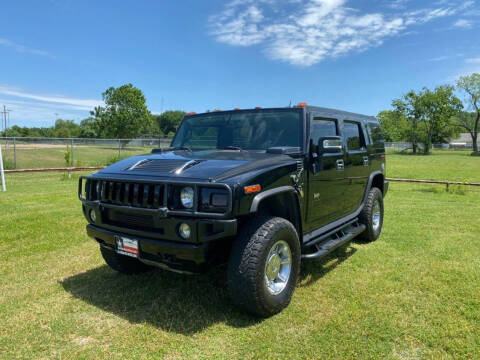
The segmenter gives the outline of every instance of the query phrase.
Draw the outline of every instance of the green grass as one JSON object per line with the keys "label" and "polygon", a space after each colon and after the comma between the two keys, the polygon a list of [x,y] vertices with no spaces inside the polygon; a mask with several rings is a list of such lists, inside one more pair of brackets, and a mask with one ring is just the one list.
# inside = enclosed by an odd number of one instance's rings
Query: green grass
{"label": "green grass", "polygon": [[[118,157],[123,158],[135,155],[150,153],[153,147],[130,147],[120,150],[116,147],[102,146],[74,146],[73,158],[74,166],[102,166],[111,163],[113,159],[118,159]],[[65,167],[65,161],[64,156],[66,151],[66,147],[19,149],[17,151],[17,168],[21,169],[59,167]],[[13,166],[14,156],[13,150],[10,146],[7,150],[2,149],[4,152],[4,159],[11,167]]]}
{"label": "green grass", "polygon": [[440,180],[480,182],[480,157],[470,156],[471,151],[454,150],[434,150],[431,155],[416,155],[391,152],[387,152],[387,176],[394,178],[426,179],[433,180]]}
{"label": "green grass", "polygon": [[480,251],[479,192],[468,188],[464,195],[446,193],[442,187],[393,183],[385,201],[386,213],[384,231],[380,239],[370,244],[353,244],[334,253],[326,260],[305,262],[302,277],[289,307],[277,316],[264,320],[253,319],[232,307],[225,290],[225,273],[221,268],[201,276],[187,276],[158,270],[142,275],[129,277],[116,274],[103,263],[96,244],[86,237],[80,203],[76,197],[76,178],[64,181],[61,173],[7,175],[8,192],[0,195],[0,359],[28,358],[45,359],[66,358],[94,359],[259,358],[340,358],[359,359],[480,358]]}

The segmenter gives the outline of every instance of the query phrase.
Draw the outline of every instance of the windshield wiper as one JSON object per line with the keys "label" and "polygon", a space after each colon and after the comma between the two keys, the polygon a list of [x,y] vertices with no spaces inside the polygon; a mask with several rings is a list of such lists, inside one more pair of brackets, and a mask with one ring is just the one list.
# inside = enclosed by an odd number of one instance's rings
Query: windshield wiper
{"label": "windshield wiper", "polygon": [[237,150],[242,151],[243,149],[241,147],[237,146],[225,146],[217,149],[222,150]]}

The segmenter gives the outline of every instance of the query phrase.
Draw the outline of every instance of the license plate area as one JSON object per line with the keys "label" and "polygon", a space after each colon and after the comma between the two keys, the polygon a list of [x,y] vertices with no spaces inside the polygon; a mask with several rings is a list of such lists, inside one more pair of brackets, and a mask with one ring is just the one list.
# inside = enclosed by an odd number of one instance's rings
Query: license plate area
{"label": "license plate area", "polygon": [[116,252],[122,255],[130,256],[131,257],[138,258],[139,252],[138,241],[133,239],[131,239],[121,236],[115,236],[115,242]]}

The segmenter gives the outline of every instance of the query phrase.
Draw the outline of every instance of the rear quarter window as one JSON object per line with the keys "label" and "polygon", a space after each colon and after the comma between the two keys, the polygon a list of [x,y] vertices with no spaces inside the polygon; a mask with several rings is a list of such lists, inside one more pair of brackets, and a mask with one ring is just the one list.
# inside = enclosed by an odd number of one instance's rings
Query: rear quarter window
{"label": "rear quarter window", "polygon": [[376,123],[368,123],[367,127],[373,144],[379,144],[383,145],[384,143],[384,139],[382,131],[380,125]]}

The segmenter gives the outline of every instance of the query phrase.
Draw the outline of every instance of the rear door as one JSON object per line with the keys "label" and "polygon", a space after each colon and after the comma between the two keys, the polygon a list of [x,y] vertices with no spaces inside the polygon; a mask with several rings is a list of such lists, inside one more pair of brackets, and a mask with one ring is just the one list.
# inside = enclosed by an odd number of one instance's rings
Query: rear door
{"label": "rear door", "polygon": [[344,140],[344,145],[346,150],[345,165],[345,175],[347,183],[345,197],[345,209],[347,213],[351,213],[358,209],[363,199],[370,171],[370,160],[367,152],[366,139],[362,123],[358,121],[344,120],[342,132]]}
{"label": "rear door", "polygon": [[308,189],[307,214],[307,232],[327,224],[342,215],[344,194],[346,185],[344,171],[344,154],[343,150],[337,153],[325,154],[318,157],[316,151],[319,138],[329,136],[339,136],[339,119],[317,117],[313,115],[310,128],[310,147],[311,151],[310,158]]}

